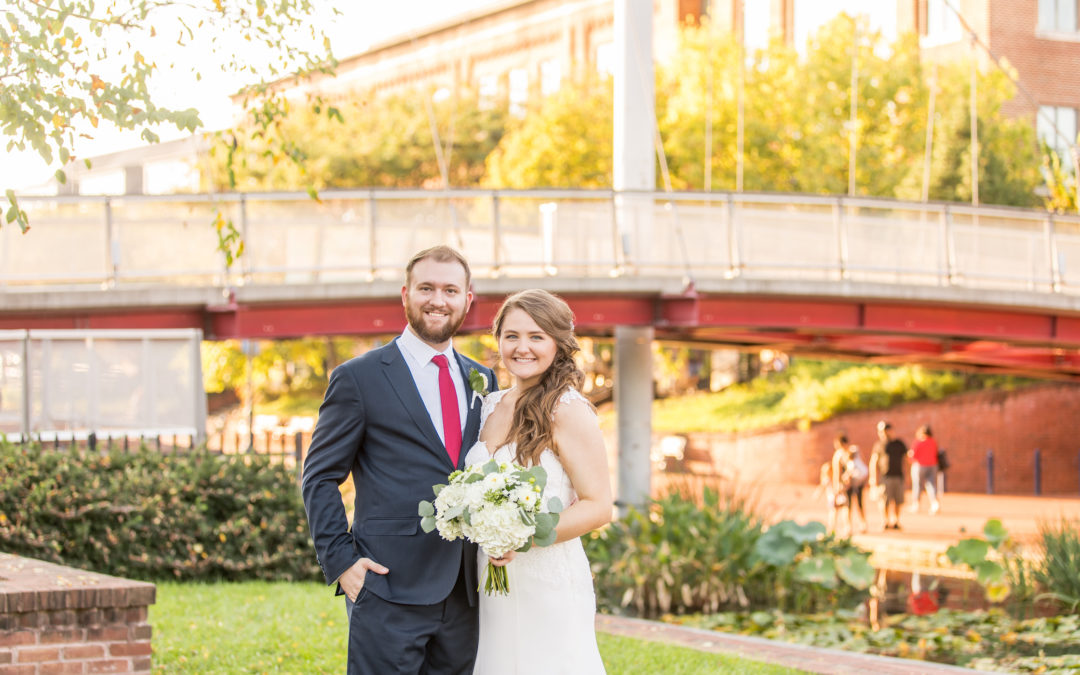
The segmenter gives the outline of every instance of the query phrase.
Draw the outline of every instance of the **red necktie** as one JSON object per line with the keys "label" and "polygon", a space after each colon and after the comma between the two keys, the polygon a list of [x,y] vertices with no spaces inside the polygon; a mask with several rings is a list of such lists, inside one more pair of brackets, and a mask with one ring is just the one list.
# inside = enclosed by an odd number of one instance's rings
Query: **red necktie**
{"label": "red necktie", "polygon": [[450,374],[448,360],[445,355],[439,354],[431,359],[439,367],[439,385],[444,433],[444,440],[447,452],[455,468],[459,459],[461,444],[461,431],[457,392]]}

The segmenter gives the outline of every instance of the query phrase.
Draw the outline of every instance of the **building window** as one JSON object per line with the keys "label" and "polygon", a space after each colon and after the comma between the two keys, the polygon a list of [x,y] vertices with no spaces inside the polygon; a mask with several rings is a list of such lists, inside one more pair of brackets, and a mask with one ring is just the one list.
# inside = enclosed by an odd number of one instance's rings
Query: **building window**
{"label": "building window", "polygon": [[477,91],[480,106],[485,109],[489,109],[494,106],[499,93],[499,87],[498,76],[494,74],[489,74],[479,77],[477,85]]}
{"label": "building window", "polygon": [[1044,142],[1060,156],[1064,162],[1068,162],[1070,157],[1070,147],[1077,142],[1077,110],[1071,107],[1057,106],[1040,106],[1037,121],[1037,131],[1040,141]]}
{"label": "building window", "polygon": [[1038,0],[1038,30],[1049,32],[1064,32],[1073,33],[1077,32],[1077,0]]}
{"label": "building window", "polygon": [[559,89],[561,85],[561,68],[558,59],[550,59],[540,63],[540,86],[542,95],[547,96],[556,93]]}
{"label": "building window", "polygon": [[526,105],[528,100],[529,86],[529,80],[527,70],[523,68],[517,68],[510,71],[508,75],[509,95],[509,110],[510,114],[519,117],[524,117],[526,110]]}
{"label": "building window", "polygon": [[757,1],[759,2],[743,2],[743,44],[748,54],[758,49],[767,49],[769,45],[770,33],[770,9],[771,3]]}
{"label": "building window", "polygon": [[597,72],[602,75],[610,76],[614,76],[614,45],[611,41],[606,43],[598,44],[596,48],[595,63]]}
{"label": "building window", "polygon": [[936,45],[959,41],[962,37],[962,28],[957,14],[946,4],[945,0],[927,0],[926,7],[926,20],[925,43]]}

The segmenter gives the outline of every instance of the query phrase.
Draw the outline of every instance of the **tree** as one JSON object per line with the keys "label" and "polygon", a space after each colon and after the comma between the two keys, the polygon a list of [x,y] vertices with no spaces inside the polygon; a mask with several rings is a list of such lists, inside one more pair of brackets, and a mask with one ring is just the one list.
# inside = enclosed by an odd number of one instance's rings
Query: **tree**
{"label": "tree", "polygon": [[[75,159],[76,137],[95,134],[101,124],[138,132],[149,143],[158,139],[154,126],[167,123],[190,133],[203,126],[198,111],[157,105],[151,87],[179,65],[158,62],[165,45],[175,42],[188,53],[213,54],[223,70],[256,82],[243,88],[244,107],[257,123],[267,123],[279,114],[284,94],[270,82],[290,73],[299,78],[314,72],[331,72],[334,63],[327,39],[311,19],[316,10],[315,0],[280,0],[271,5],[265,0],[190,0],[182,4],[163,0],[133,0],[102,4],[91,0],[9,0],[0,19],[0,128],[8,139],[7,150],[33,148],[48,164],[63,166]],[[25,232],[30,224],[11,189],[7,191],[6,223],[17,222]],[[61,183],[67,179],[61,167],[55,174]]]}
{"label": "tree", "polygon": [[[324,114],[320,108],[289,109],[264,130],[242,127],[229,134],[243,140],[214,148],[215,154],[210,182],[216,189],[271,190],[342,188],[362,186],[401,187],[442,186],[442,177],[432,132],[432,118],[443,146],[450,186],[475,186],[481,182],[485,160],[503,135],[506,121],[505,106],[484,105],[473,91],[463,91],[427,107],[422,100],[428,93],[370,98],[355,94],[336,104],[333,115]],[[284,162],[272,149],[284,148],[303,162]]]}
{"label": "tree", "polygon": [[545,187],[580,188],[611,187],[613,179],[613,92],[611,79],[592,78],[573,81],[565,85],[557,92],[533,104],[527,115],[509,130],[488,158],[486,183],[493,187],[520,188]]}

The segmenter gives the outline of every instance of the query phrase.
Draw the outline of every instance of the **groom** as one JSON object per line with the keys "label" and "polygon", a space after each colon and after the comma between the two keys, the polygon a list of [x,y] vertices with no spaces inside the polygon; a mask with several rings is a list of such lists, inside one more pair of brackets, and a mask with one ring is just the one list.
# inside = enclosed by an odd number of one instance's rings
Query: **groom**
{"label": "groom", "polygon": [[[490,388],[496,387],[493,371],[453,351],[452,341],[473,301],[468,263],[460,253],[443,245],[419,252],[408,262],[402,295],[408,326],[396,340],[343,364],[332,372],[303,471],[302,490],[315,550],[328,584],[338,583],[338,594],[346,594],[349,617],[348,674],[420,673],[471,673],[478,640],[476,547],[459,540],[449,542],[419,529],[418,502],[433,498],[432,485],[445,482],[449,473],[464,466],[465,454],[477,439],[481,407],[469,387],[469,373],[474,369],[484,375]],[[354,521],[350,532],[338,487],[351,473],[356,487]]]}

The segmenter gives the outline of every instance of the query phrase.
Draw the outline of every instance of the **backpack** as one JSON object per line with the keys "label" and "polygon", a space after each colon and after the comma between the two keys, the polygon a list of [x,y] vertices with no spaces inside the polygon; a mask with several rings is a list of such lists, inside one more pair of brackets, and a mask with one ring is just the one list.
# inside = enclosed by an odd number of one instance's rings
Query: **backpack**
{"label": "backpack", "polygon": [[869,475],[868,467],[859,455],[855,454],[853,458],[849,463],[848,472],[851,485],[856,487],[864,484],[867,482]]}

